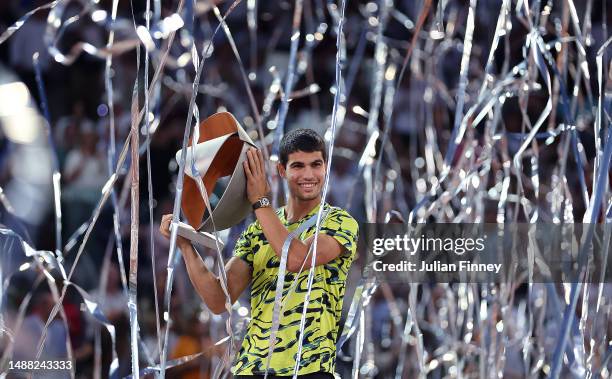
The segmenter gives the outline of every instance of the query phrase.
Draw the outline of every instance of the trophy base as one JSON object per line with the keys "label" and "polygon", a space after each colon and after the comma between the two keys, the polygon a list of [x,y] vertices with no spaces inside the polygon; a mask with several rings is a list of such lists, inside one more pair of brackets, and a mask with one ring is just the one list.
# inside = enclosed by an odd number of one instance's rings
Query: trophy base
{"label": "trophy base", "polygon": [[217,249],[217,244],[218,242],[219,249],[223,249],[224,245],[223,240],[215,238],[214,233],[202,232],[194,229],[191,225],[181,222],[179,222],[177,226],[177,234],[201,246],[213,249]]}

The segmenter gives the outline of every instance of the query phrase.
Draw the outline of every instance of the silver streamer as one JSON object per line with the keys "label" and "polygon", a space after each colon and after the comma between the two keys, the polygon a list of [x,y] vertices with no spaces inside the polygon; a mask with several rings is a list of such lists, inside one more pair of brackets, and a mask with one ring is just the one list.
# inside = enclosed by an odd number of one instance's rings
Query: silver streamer
{"label": "silver streamer", "polygon": [[[38,251],[29,246],[19,235],[8,229],[0,229],[0,236],[13,238],[18,241],[22,253],[27,259],[25,263],[20,266],[18,270],[21,271],[38,268],[40,273],[37,280],[33,284],[35,289],[44,278],[49,283],[57,309],[57,304],[61,304],[62,299],[68,286],[73,286],[80,294],[86,306],[87,313],[97,322],[101,324],[105,327],[111,338],[112,344],[112,361],[108,372],[109,378],[113,376],[118,367],[118,363],[115,345],[115,330],[113,325],[109,323],[97,304],[87,292],[77,285],[64,278],[63,283],[57,283],[51,274],[51,270],[60,270],[61,264],[51,252],[45,251]],[[14,331],[19,330],[25,317],[25,312],[30,302],[32,292],[29,292],[23,300],[20,305],[15,325]],[[11,341],[4,352],[0,361],[0,367],[6,368],[6,363],[12,354],[14,341]],[[62,307],[59,311],[64,323],[64,327],[68,330],[68,326],[66,316]],[[74,361],[69,338],[66,342],[70,361]],[[8,273],[2,286],[5,287],[13,273]],[[6,244],[6,240],[2,239],[2,247],[8,251],[12,250]],[[57,285],[62,284],[62,293],[60,298]],[[42,336],[43,342],[47,331],[43,330]],[[70,375],[74,378],[74,367]],[[10,331],[6,331],[11,335],[16,334]],[[37,355],[41,352],[39,347]]]}
{"label": "silver streamer", "polygon": [[[320,230],[322,221],[325,213],[324,206],[328,191],[335,137],[335,131],[337,123],[336,117],[338,112],[339,102],[342,95],[341,86],[342,69],[343,63],[342,58],[343,45],[344,41],[343,34],[344,15],[346,3],[345,0],[341,0],[340,17],[338,25],[336,45],[337,49],[335,71],[335,79],[336,91],[331,119],[331,139],[329,142],[328,160],[325,181],[323,187],[320,207],[317,213],[316,225],[314,235],[317,236]],[[293,378],[296,379],[299,371],[306,316],[308,306],[313,282],[317,250],[318,238],[314,238],[312,246],[311,266],[309,272],[307,290],[305,297],[300,325],[300,331],[298,339],[298,351],[296,357],[296,362],[294,369]]]}
{"label": "silver streamer", "polygon": [[[138,257],[138,245],[139,213],[140,209],[139,194],[139,180],[140,176],[139,171],[139,128],[138,111],[139,107],[138,96],[139,82],[140,50],[137,50],[137,74],[132,96],[131,117],[132,118],[131,127],[130,152],[131,164],[130,170],[131,175],[131,207],[130,244],[129,265],[128,288],[128,305],[130,328],[131,352],[132,374],[135,378],[139,372],[139,360],[140,356],[138,347],[139,333],[137,307],[136,299],[137,293]],[[145,112],[145,119],[149,115]],[[146,105],[144,109],[149,109]]]}
{"label": "silver streamer", "polygon": [[[199,112],[195,106],[195,102],[197,94],[197,85],[210,49],[213,47],[210,43],[202,53],[202,59],[197,67],[194,88],[189,105],[189,111],[182,144],[182,152],[179,163],[178,170],[179,174],[176,186],[176,196],[174,204],[172,224],[176,225],[178,220],[184,175],[184,167],[186,159],[187,145],[192,124],[192,116],[196,116],[193,141],[199,141],[199,131],[198,126]],[[176,227],[171,227],[170,250],[168,256],[168,261],[165,299],[164,303],[165,307],[164,315],[168,324],[170,323],[170,298],[172,290],[173,275],[174,269],[174,257],[176,245],[177,231]],[[227,281],[225,269],[218,244],[217,245],[217,253],[219,270],[220,274],[221,286],[226,296],[225,308],[231,313],[230,297],[227,288]],[[166,328],[164,338],[163,349],[161,353],[161,376],[164,377],[168,342],[168,335],[169,329]],[[201,179],[197,181],[200,193],[206,204],[208,211],[212,214],[209,201]],[[226,17],[238,4],[241,0],[236,0],[232,4],[224,17]],[[228,333],[232,336],[231,324],[229,318],[226,324]],[[216,228],[213,220],[213,226],[215,235],[218,239]],[[232,350],[233,338],[232,338],[228,349]],[[191,162],[191,167],[196,173],[194,162]],[[213,38],[221,26],[221,23],[213,34]],[[228,363],[224,360],[224,366]],[[194,66],[196,61],[194,58]]]}

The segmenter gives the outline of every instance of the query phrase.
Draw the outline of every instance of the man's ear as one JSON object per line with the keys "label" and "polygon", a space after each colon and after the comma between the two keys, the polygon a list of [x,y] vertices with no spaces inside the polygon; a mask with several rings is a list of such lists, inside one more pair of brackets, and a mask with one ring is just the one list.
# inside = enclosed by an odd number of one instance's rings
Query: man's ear
{"label": "man's ear", "polygon": [[281,178],[285,178],[286,176],[285,166],[279,162],[278,164],[277,162],[277,168],[279,175]]}

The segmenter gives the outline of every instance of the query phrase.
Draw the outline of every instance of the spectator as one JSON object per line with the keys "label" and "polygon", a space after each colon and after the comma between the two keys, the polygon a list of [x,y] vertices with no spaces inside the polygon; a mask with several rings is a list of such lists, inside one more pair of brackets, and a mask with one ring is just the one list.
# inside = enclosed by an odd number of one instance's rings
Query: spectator
{"label": "spectator", "polygon": [[[42,361],[68,361],[66,344],[68,333],[62,321],[58,318],[52,320],[46,332],[46,338],[42,350],[41,356],[37,359],[36,356],[38,343],[43,333],[45,325],[55,304],[53,296],[47,283],[44,282],[35,289],[29,304],[28,312],[20,328],[15,337],[14,343],[13,362],[22,361],[31,361],[35,360]],[[68,378],[70,370],[62,371],[44,371],[44,377],[41,373],[33,376],[37,377]]]}
{"label": "spectator", "polygon": [[83,222],[87,220],[101,195],[101,190],[108,176],[105,156],[97,150],[98,137],[93,127],[88,124],[83,124],[80,136],[80,146],[70,151],[67,155],[63,175],[65,183],[63,191],[64,205],[69,201],[71,206],[65,206],[66,228],[68,233],[72,233]]}

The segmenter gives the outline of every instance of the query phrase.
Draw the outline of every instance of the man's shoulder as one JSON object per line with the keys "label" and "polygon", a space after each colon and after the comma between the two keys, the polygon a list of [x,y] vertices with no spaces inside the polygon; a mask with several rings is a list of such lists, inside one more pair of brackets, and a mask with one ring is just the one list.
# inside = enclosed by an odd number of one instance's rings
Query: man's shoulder
{"label": "man's shoulder", "polygon": [[336,206],[329,205],[327,213],[327,221],[335,221],[341,223],[348,222],[352,223],[357,224],[357,221],[352,217],[348,211],[340,207]]}
{"label": "man's shoulder", "polygon": [[343,208],[338,206],[332,205],[328,203],[325,204],[325,205],[328,210],[328,213],[344,213],[350,216],[349,212]]}

